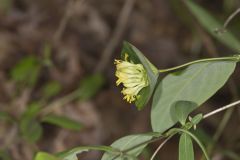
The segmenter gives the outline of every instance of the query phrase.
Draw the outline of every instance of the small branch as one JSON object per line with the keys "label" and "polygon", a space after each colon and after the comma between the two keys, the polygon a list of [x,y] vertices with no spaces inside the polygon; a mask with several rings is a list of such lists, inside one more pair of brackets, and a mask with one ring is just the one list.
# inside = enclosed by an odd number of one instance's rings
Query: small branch
{"label": "small branch", "polygon": [[239,8],[229,16],[225,22],[223,27],[224,27],[225,30],[227,26],[232,19],[240,12],[240,8]]}
{"label": "small branch", "polygon": [[46,115],[52,112],[54,109],[62,107],[64,105],[65,105],[74,100],[79,96],[79,91],[77,88],[76,90],[65,96],[54,101],[49,104],[44,108],[43,108],[41,112],[41,116]]}
{"label": "small branch", "polygon": [[215,32],[216,30],[216,33],[220,33],[220,34],[225,32],[228,25],[235,16],[239,13],[240,13],[240,8],[239,8],[229,16],[225,22],[222,28],[216,28]]}
{"label": "small branch", "polygon": [[203,118],[204,119],[205,119],[213,115],[225,110],[235,106],[239,104],[240,104],[240,100],[237,101],[228,105],[224,106],[209,113],[204,115]]}
{"label": "small branch", "polygon": [[[56,46],[58,44],[66,28],[67,24],[69,20],[72,16],[74,11],[73,9],[75,4],[77,1],[78,0],[69,0],[69,1],[65,9],[65,12],[62,19],[61,20],[59,26],[53,36],[53,42]],[[79,2],[83,4],[84,2],[84,0],[82,0]]]}
{"label": "small branch", "polygon": [[171,136],[170,136],[162,142],[153,154],[151,158],[149,159],[152,160],[153,160],[162,147],[173,137]]}

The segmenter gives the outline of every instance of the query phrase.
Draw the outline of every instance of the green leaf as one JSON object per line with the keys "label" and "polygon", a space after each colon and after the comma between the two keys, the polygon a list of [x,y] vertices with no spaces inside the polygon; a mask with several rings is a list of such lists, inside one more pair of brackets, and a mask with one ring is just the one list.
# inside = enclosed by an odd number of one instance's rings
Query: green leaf
{"label": "green leaf", "polygon": [[35,102],[34,102],[27,106],[27,107],[26,111],[21,115],[20,124],[20,130],[23,137],[28,141],[32,143],[33,143],[40,139],[41,136],[43,131],[42,127],[37,119],[38,114],[41,110],[41,108],[39,104]]}
{"label": "green leaf", "polygon": [[30,57],[26,57],[23,59],[21,59],[11,71],[10,73],[13,80],[17,81],[15,82],[23,83],[30,86],[33,86],[36,82],[40,72],[40,67],[41,67],[39,62],[37,58],[33,56],[28,56]]}
{"label": "green leaf", "polygon": [[197,19],[202,26],[214,37],[224,44],[228,47],[234,50],[238,50],[240,45],[240,43],[238,39],[230,32],[229,31],[227,32],[221,33],[221,35],[218,34],[213,30],[220,29],[224,26],[220,23],[213,17],[203,8],[198,5],[191,0],[187,0],[185,1],[184,1],[190,10]]}
{"label": "green leaf", "polygon": [[135,64],[139,64],[139,63],[143,65],[147,73],[149,82],[149,86],[146,87],[141,90],[139,94],[140,96],[135,103],[135,104],[139,110],[143,109],[151,97],[156,85],[158,77],[159,76],[158,69],[152,64],[150,62],[136,47],[131,44],[127,42],[124,42],[123,47],[121,54],[121,57],[124,61],[126,53],[128,56],[128,60],[134,62]]}
{"label": "green leaf", "polygon": [[32,103],[28,105],[26,110],[25,111],[21,116],[21,119],[27,118],[30,119],[37,117],[38,113],[40,112],[42,108],[41,108],[40,104],[39,104],[36,102],[32,102]]}
{"label": "green leaf", "polygon": [[12,116],[8,113],[6,112],[0,111],[0,120],[3,120],[7,122],[13,122],[14,120]]}
{"label": "green leaf", "polygon": [[61,91],[62,87],[60,83],[56,81],[51,81],[47,83],[43,88],[42,93],[44,97],[49,98],[56,95]]}
{"label": "green leaf", "polygon": [[63,116],[61,116],[50,114],[51,115],[47,115],[40,121],[48,123],[64,128],[78,131],[83,128],[83,125],[80,123],[76,121]]}
{"label": "green leaf", "polygon": [[[140,134],[136,135],[131,135],[123,137],[114,142],[111,146],[114,148],[119,150],[122,151],[126,150],[132,147],[137,145],[142,144],[142,143],[152,139],[153,135],[151,134]],[[144,145],[139,146],[132,150],[126,153],[129,155],[134,156],[132,157],[137,157],[143,150],[147,145],[148,144],[144,144]],[[117,154],[105,153],[102,158],[101,160],[109,160],[115,158],[114,160],[122,160],[123,157],[119,156],[116,158],[115,159],[116,155]]]}
{"label": "green leaf", "polygon": [[80,86],[78,90],[78,93],[81,100],[85,100],[89,99],[95,95],[102,87],[105,81],[103,75],[99,74],[93,74],[95,75],[91,75],[86,77],[82,80],[81,81]]}
{"label": "green leaf", "polygon": [[177,101],[172,105],[171,110],[172,119],[174,119],[178,121],[183,125],[185,125],[188,115],[195,109],[198,107],[196,103],[189,101]]}
{"label": "green leaf", "polygon": [[194,160],[194,153],[193,146],[191,138],[188,134],[184,133],[182,133],[181,137],[180,135],[179,148],[179,160]]}
{"label": "green leaf", "polygon": [[53,155],[43,152],[38,152],[34,159],[35,160],[61,160],[59,158]]}
{"label": "green leaf", "polygon": [[32,143],[33,143],[37,141],[41,138],[43,131],[42,127],[39,122],[35,119],[27,118],[25,118],[20,121],[20,130],[23,137],[24,138],[28,141]]}
{"label": "green leaf", "polygon": [[184,70],[178,72],[172,73],[166,76],[157,87],[153,99],[151,114],[151,122],[153,131],[161,133],[168,129],[175,124],[178,120],[172,118],[171,113],[171,107],[175,102],[180,101],[190,101],[197,104],[199,106],[216,93],[226,82],[235,69],[236,63],[232,61],[223,61],[219,62],[207,62],[195,64],[190,66]]}
{"label": "green leaf", "polygon": [[187,130],[180,128],[175,128],[171,129],[173,133],[175,131],[176,132],[186,134],[192,138],[198,145],[201,149],[206,159],[206,160],[210,160],[210,159],[207,153],[206,149],[202,143],[199,139],[199,138],[194,135],[194,134]]}
{"label": "green leaf", "polygon": [[113,153],[116,152],[112,147],[106,146],[79,146],[81,147],[77,147],[67,151],[62,152],[57,154],[58,157],[64,160],[78,160],[77,155],[82,153],[83,152],[87,152],[91,150],[95,150],[100,151],[109,152]]}
{"label": "green leaf", "polygon": [[197,125],[203,118],[203,114],[198,114],[191,119],[191,123],[194,125]]}

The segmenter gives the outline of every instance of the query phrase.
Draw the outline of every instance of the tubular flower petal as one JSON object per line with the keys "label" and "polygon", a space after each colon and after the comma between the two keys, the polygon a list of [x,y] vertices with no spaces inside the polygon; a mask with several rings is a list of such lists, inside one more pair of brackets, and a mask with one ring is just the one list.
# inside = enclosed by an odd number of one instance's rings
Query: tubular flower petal
{"label": "tubular flower petal", "polygon": [[147,75],[145,70],[142,64],[135,64],[131,62],[120,60],[115,60],[114,64],[116,65],[116,70],[115,74],[118,79],[116,82],[116,84],[117,86],[121,84],[124,86],[121,92],[124,96],[125,97],[122,99],[126,99],[126,101],[130,103],[135,101],[140,97],[139,93],[143,88],[148,86],[149,84]]}

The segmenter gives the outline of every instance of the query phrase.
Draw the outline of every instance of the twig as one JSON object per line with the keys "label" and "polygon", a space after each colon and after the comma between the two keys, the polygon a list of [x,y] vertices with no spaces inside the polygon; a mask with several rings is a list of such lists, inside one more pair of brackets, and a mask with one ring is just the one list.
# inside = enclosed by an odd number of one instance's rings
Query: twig
{"label": "twig", "polygon": [[[216,131],[213,136],[212,141],[207,147],[208,154],[211,155],[215,146],[217,141],[218,141],[222,134],[225,128],[229,121],[234,110],[234,108],[231,108],[225,112],[222,119],[219,124],[219,126],[218,126]],[[202,156],[201,160],[204,160],[204,156]]]}
{"label": "twig", "polygon": [[163,141],[155,151],[150,159],[151,160],[153,160],[162,147],[173,137],[171,136],[168,137],[168,138]]}
{"label": "twig", "polygon": [[[60,22],[59,26],[56,30],[56,31],[53,36],[53,43],[54,45],[58,45],[59,42],[62,36],[62,35],[66,28],[67,24],[69,20],[72,16],[74,12],[73,8],[74,8],[76,3],[78,0],[69,0],[66,6],[64,15],[63,16]],[[49,104],[45,104],[45,102],[44,101],[42,105],[48,105],[42,110],[41,115],[45,115],[49,113],[57,107],[60,107],[72,101],[78,97],[79,95],[79,90],[77,89],[67,95],[61,98],[54,101]],[[83,4],[84,4],[85,0],[79,0],[80,2],[78,3]]]}
{"label": "twig", "polygon": [[[59,26],[53,36],[53,42],[56,46],[58,44],[66,28],[68,22],[71,17],[72,17],[73,13],[73,8],[77,0],[69,0],[69,1],[65,9],[65,12],[62,19],[61,20]],[[84,1],[85,0],[80,0],[80,4],[81,2],[83,5]]]}
{"label": "twig", "polygon": [[239,104],[240,104],[240,100],[237,101],[232,103],[228,105],[224,106],[209,113],[204,115],[203,118],[204,119],[205,119],[213,115],[225,110],[235,106]]}
{"label": "twig", "polygon": [[231,14],[227,19],[224,24],[222,28],[217,28],[215,29],[216,33],[220,33],[220,34],[225,32],[228,25],[235,16],[239,13],[240,13],[240,8],[239,8]]}
{"label": "twig", "polygon": [[65,96],[54,101],[49,104],[44,108],[43,109],[41,112],[41,114],[42,116],[50,113],[55,109],[58,107],[59,108],[66,104],[67,104],[72,101],[76,99],[79,95],[79,91],[77,88],[76,90]]}
{"label": "twig", "polygon": [[125,0],[125,3],[123,7],[119,16],[119,18],[116,27],[110,40],[107,44],[106,48],[103,51],[102,56],[99,62],[96,67],[95,72],[102,72],[108,64],[109,60],[110,60],[111,56],[119,42],[126,28],[128,22],[129,16],[134,6],[135,2],[135,0]]}
{"label": "twig", "polygon": [[[224,130],[224,129],[228,123],[231,117],[231,116],[234,112],[234,108],[232,108],[225,112],[225,113],[216,132],[213,137],[213,143],[217,142]],[[238,91],[236,85],[232,79],[230,79],[228,84],[229,90],[231,92],[233,99],[232,97],[233,101],[234,101],[238,99],[239,99]]]}
{"label": "twig", "polygon": [[[231,116],[234,112],[234,108],[229,108],[231,109],[227,110],[223,116],[222,120],[221,120],[217,129],[215,133],[214,134],[213,138],[213,142],[207,146],[207,150],[209,154],[210,155],[213,150],[216,143],[222,134],[231,117]],[[233,99],[237,99],[238,98],[238,94],[236,90],[233,86],[234,86],[234,82],[232,81],[230,81],[229,86],[229,88],[233,96]],[[202,160],[205,158],[202,156],[201,160]]]}
{"label": "twig", "polygon": [[229,16],[225,22],[223,27],[225,30],[227,26],[232,19],[240,12],[240,8],[239,8]]}

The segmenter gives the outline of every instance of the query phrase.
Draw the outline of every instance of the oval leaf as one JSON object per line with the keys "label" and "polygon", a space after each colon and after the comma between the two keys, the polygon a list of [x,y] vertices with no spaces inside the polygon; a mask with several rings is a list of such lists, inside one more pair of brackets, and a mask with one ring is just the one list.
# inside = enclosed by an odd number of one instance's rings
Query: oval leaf
{"label": "oval leaf", "polygon": [[208,62],[200,63],[192,65],[185,69],[185,70],[170,74],[165,77],[158,86],[154,95],[153,99],[153,103],[151,113],[151,119],[152,127],[155,132],[163,132],[168,129],[175,124],[178,120],[172,118],[170,111],[173,104],[177,101],[190,101],[196,103],[199,107],[203,103],[218,91],[225,83],[234,70],[237,62],[229,61],[222,61],[220,62]]}
{"label": "oval leaf", "polygon": [[42,93],[45,98],[49,98],[54,96],[56,95],[61,91],[62,87],[60,83],[56,81],[51,81],[47,83],[42,89]]}
{"label": "oval leaf", "polygon": [[186,120],[188,116],[192,111],[198,107],[196,103],[189,101],[178,101],[176,102],[172,105],[171,110],[172,119],[174,119],[178,121],[183,125],[186,123]]}
{"label": "oval leaf", "polygon": [[35,85],[36,82],[38,78],[40,72],[41,66],[41,65],[36,57],[32,56],[28,56],[23,59],[18,63],[16,65],[10,72],[12,79],[16,81],[17,82],[23,83],[28,85],[31,86]]}
{"label": "oval leaf", "polygon": [[184,133],[180,136],[179,147],[179,160],[194,160],[194,153],[192,141],[190,136],[185,133]]}
{"label": "oval leaf", "polygon": [[190,120],[193,125],[197,125],[203,118],[203,113],[202,115],[201,113],[196,115]]}
{"label": "oval leaf", "polygon": [[37,141],[41,138],[43,131],[43,129],[40,123],[35,119],[27,118],[25,118],[20,121],[20,130],[23,137],[28,141],[32,143],[33,143]]}
{"label": "oval leaf", "polygon": [[[116,141],[111,145],[112,147],[121,151],[127,150],[128,149],[132,147],[143,143],[144,142],[148,141],[148,140],[152,139],[153,135],[149,134],[140,134],[138,135],[131,135],[121,138]],[[128,152],[127,153],[127,154],[132,156],[137,157],[147,145],[147,144],[143,145],[142,145]],[[105,153],[102,158],[101,160],[109,160],[115,158],[114,160],[122,160],[122,157],[118,156],[117,158],[116,154],[106,153]]]}
{"label": "oval leaf", "polygon": [[79,146],[81,147],[77,147],[67,151],[62,152],[57,154],[57,158],[58,157],[64,160],[78,160],[77,155],[82,154],[80,153],[91,151],[89,150],[94,150],[108,152],[114,152],[116,151],[112,148],[108,146]]}

